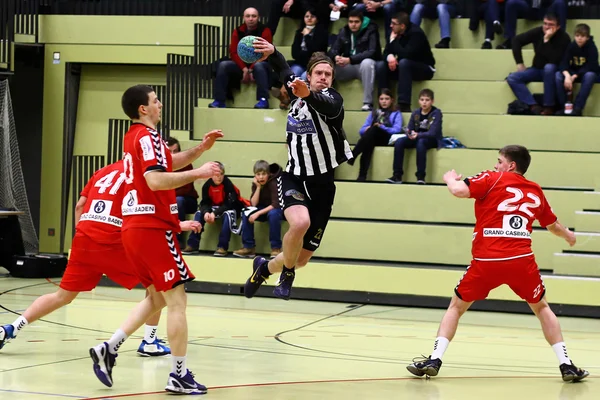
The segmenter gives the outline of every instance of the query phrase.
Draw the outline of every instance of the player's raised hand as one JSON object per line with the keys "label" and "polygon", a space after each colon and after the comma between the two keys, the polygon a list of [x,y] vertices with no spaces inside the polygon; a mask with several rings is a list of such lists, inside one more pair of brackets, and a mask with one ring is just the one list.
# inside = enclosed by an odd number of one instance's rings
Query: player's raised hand
{"label": "player's raised hand", "polygon": [[289,85],[292,89],[293,94],[298,97],[300,98],[304,98],[309,96],[310,94],[310,90],[307,85],[303,80],[299,79],[295,79],[293,82],[289,83]]}
{"label": "player's raised hand", "polygon": [[180,227],[182,231],[191,231],[197,233],[201,230],[201,225],[199,221],[191,220],[187,220],[189,221],[180,221]]}
{"label": "player's raised hand", "polygon": [[219,165],[215,162],[209,162],[204,164],[200,167],[196,169],[197,173],[197,179],[206,179],[210,178],[216,174],[220,173],[221,169]]}
{"label": "player's raised hand", "polygon": [[272,54],[276,51],[273,45],[263,38],[259,37],[257,37],[255,41],[254,40],[253,45],[255,52],[262,53],[263,55],[257,62],[261,62],[265,60]]}
{"label": "player's raised hand", "polygon": [[216,140],[223,137],[224,136],[221,130],[212,130],[204,135],[202,142],[200,145],[203,151],[204,150],[205,151],[211,149],[214,144]]}

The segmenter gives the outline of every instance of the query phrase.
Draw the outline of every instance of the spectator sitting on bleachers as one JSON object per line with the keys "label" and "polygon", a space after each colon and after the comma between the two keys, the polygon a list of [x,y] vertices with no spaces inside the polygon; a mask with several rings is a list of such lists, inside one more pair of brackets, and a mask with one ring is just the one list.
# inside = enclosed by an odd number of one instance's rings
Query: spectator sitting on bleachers
{"label": "spectator sitting on bleachers", "polygon": [[297,19],[301,19],[303,16],[307,6],[305,0],[272,0],[268,21],[268,26],[273,36],[275,36],[279,21],[283,13],[287,17]]}
{"label": "spectator sitting on bleachers", "polygon": [[366,121],[359,131],[360,137],[353,150],[353,154],[354,158],[348,160],[348,164],[353,165],[357,157],[362,154],[360,162],[359,174],[357,180],[361,182],[366,180],[367,173],[371,162],[372,156],[375,146],[386,146],[389,144],[391,135],[400,134],[402,130],[402,116],[401,112],[395,109],[395,104],[392,92],[388,89],[383,89],[379,97],[379,108],[371,112],[367,117]]}
{"label": "spectator sitting on bleachers", "polygon": [[388,183],[401,184],[402,180],[404,161],[404,152],[406,148],[416,148],[417,156],[416,162],[417,166],[417,184],[425,184],[427,151],[432,148],[439,148],[441,142],[443,137],[442,130],[442,114],[441,110],[433,106],[434,98],[434,94],[432,90],[428,89],[423,89],[419,94],[419,98],[420,108],[416,110],[411,114],[406,131],[407,136],[397,139],[394,145],[393,176],[386,180]]}
{"label": "spectator sitting on bleachers", "polygon": [[420,27],[411,23],[408,14],[404,12],[400,12],[392,18],[391,27],[394,38],[385,48],[383,60],[377,63],[377,74],[379,89],[390,88],[390,77],[398,80],[397,100],[401,112],[411,112],[412,82],[432,79],[435,71],[435,60],[427,37]]}
{"label": "spectator sitting on bleachers", "polygon": [[353,10],[349,13],[348,24],[340,30],[335,42],[332,46],[329,53],[330,58],[335,62],[335,79],[341,82],[356,79],[361,80],[363,87],[363,111],[372,111],[373,92],[375,76],[375,62],[381,58],[381,48],[378,29],[377,25],[370,21],[369,17],[364,17],[359,11]]}
{"label": "spectator sitting on bleachers", "polygon": [[451,18],[455,18],[457,14],[457,10],[455,0],[417,0],[410,16],[410,21],[415,25],[420,26],[423,17],[430,19],[439,18],[440,34],[441,40],[434,46],[437,48],[450,48],[451,32]]}
{"label": "spectator sitting on bleachers", "polygon": [[[512,48],[514,58],[517,65],[517,71],[509,74],[507,81],[518,100],[528,105],[534,114],[550,115],[554,114],[556,92],[555,75],[562,60],[570,41],[569,35],[559,25],[556,15],[548,13],[544,18],[542,27],[537,27],[518,35],[513,39]],[[537,103],[526,85],[531,82],[544,82],[544,92],[543,109]],[[533,44],[534,54],[532,67],[526,68],[523,61],[522,47],[529,44]]]}
{"label": "spectator sitting on bleachers", "polygon": [[546,14],[553,14],[557,16],[559,25],[566,29],[567,11],[567,4],[566,0],[506,0],[505,9],[505,20],[504,33],[505,41],[501,44],[497,46],[497,49],[510,49],[513,43],[513,39],[516,35],[517,22],[518,18],[526,18],[530,20],[539,20]]}
{"label": "spectator sitting on bleachers", "polygon": [[480,49],[492,49],[492,44],[495,34],[501,35],[503,31],[501,22],[504,11],[505,0],[470,0],[471,10],[472,14],[470,20],[469,29],[473,31],[477,31],[479,27],[479,19],[483,17],[485,24],[485,39]]}
{"label": "spectator sitting on bleachers", "polygon": [[[564,115],[581,116],[587,100],[600,71],[598,57],[598,50],[593,39],[590,35],[590,27],[586,24],[579,24],[575,28],[574,40],[567,49],[559,70],[556,74],[556,82],[557,96],[559,103],[559,107],[564,107],[560,114]],[[572,96],[574,82],[581,82],[581,86],[571,110],[569,110],[564,106],[567,101],[567,92],[571,92],[571,98]]]}
{"label": "spectator sitting on bleachers", "polygon": [[364,15],[374,20],[376,18],[380,15],[383,14],[385,30],[385,43],[388,44],[391,31],[391,19],[399,9],[403,5],[404,1],[396,0],[358,0],[352,9],[359,11]]}
{"label": "spectator sitting on bleachers", "polygon": [[283,214],[279,201],[277,185],[277,177],[281,174],[282,168],[277,164],[273,164],[269,165],[268,161],[260,160],[255,163],[253,170],[254,176],[250,200],[251,206],[258,209],[248,216],[245,211],[242,214],[242,238],[243,248],[234,252],[234,256],[241,257],[254,257],[256,254],[255,248],[254,223],[258,221],[269,223],[269,236],[271,248],[270,258],[275,258],[281,251],[282,244],[281,235],[281,225]]}
{"label": "spectator sitting on bleachers", "polygon": [[[202,188],[202,198],[200,204],[200,209],[194,214],[194,220],[200,222],[202,229],[197,233],[192,232],[189,236],[186,247],[182,251],[183,254],[193,254],[198,252],[202,233],[206,223],[210,224],[215,223],[216,219],[223,216],[226,211],[230,210],[234,210],[239,214],[244,206],[248,205],[240,195],[240,191],[225,174],[225,169],[222,163],[217,162],[221,168],[221,172],[206,181]],[[222,218],[222,226],[216,251],[214,252],[214,256],[225,256],[227,255],[231,232],[231,227],[229,218]]]}
{"label": "spectator sitting on bleachers", "polygon": [[296,32],[293,44],[291,48],[293,60],[289,65],[294,74],[304,80],[306,80],[306,69],[308,61],[314,52],[327,52],[328,42],[328,32],[323,24],[321,24],[317,17],[314,9],[308,9],[305,14],[303,22],[300,27]]}
{"label": "spectator sitting on bleachers", "polygon": [[[178,209],[178,217],[180,221],[186,221],[186,214],[190,214],[195,213],[198,208],[198,204],[197,200],[199,196],[192,182],[176,189],[176,198]],[[168,137],[167,144],[169,149],[172,154],[180,153],[181,149],[179,141],[173,137]],[[179,233],[177,236],[181,247],[183,248],[183,233]],[[192,170],[193,168],[192,164],[187,165],[178,171],[183,171]]]}
{"label": "spectator sitting on bleachers", "polygon": [[230,60],[222,60],[219,64],[214,85],[214,94],[215,98],[213,102],[208,105],[212,108],[225,108],[228,88],[230,81],[235,82],[236,86],[240,81],[246,85],[256,80],[257,90],[257,103],[253,108],[265,109],[269,108],[268,98],[270,85],[270,79],[271,69],[267,61],[259,62],[252,64],[247,64],[243,62],[237,53],[237,47],[240,40],[244,37],[250,35],[258,36],[263,38],[269,42],[272,42],[272,37],[271,30],[263,24],[259,22],[259,12],[254,8],[249,8],[244,11],[244,23],[233,31],[230,46]]}

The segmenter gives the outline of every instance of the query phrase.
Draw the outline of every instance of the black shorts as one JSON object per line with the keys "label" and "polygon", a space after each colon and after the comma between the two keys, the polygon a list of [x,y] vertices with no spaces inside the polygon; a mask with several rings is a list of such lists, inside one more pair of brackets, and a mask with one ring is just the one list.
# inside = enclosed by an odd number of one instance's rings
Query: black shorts
{"label": "black shorts", "polygon": [[284,172],[277,179],[277,183],[279,200],[281,207],[284,211],[291,206],[298,205],[305,206],[308,210],[310,218],[310,226],[304,237],[303,248],[310,251],[315,251],[320,245],[322,237],[330,217],[335,197],[336,189],[334,181],[333,171],[324,175],[317,177],[303,178]]}

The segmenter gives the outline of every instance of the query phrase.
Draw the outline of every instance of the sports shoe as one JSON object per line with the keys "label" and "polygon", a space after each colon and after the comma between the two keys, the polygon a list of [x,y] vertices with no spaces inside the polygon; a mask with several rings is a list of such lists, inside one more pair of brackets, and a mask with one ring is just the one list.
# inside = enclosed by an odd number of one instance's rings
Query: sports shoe
{"label": "sports shoe", "polygon": [[568,364],[564,363],[560,365],[560,369],[562,376],[563,381],[567,382],[571,381],[574,382],[578,382],[585,378],[589,375],[588,371],[581,369],[577,367],[573,364]]}
{"label": "sports shoe", "polygon": [[407,370],[416,376],[420,377],[425,375],[430,376],[434,376],[438,375],[439,370],[442,365],[442,361],[439,359],[431,359],[431,356],[427,357],[418,357],[413,359],[413,363],[407,366]]}
{"label": "sports shoe", "polygon": [[253,272],[250,278],[249,277],[244,286],[244,294],[246,298],[251,298],[255,295],[262,283],[269,279],[262,274],[263,268],[267,269],[263,265],[269,262],[263,257],[258,256],[253,259]]}
{"label": "sports shoe", "polygon": [[254,108],[257,109],[268,109],[269,107],[269,103],[266,98],[262,98],[255,104]]}
{"label": "sports shoe", "polygon": [[143,339],[137,351],[137,354],[143,357],[158,357],[167,355],[171,354],[170,348],[164,345],[164,341],[157,338],[151,343],[149,343],[144,340]]}
{"label": "sports shoe", "polygon": [[487,41],[484,41],[481,47],[481,49],[492,49],[492,44],[491,42],[486,40]]}
{"label": "sports shoe", "polygon": [[226,108],[226,106],[225,102],[222,102],[220,101],[215,100],[207,106],[210,108]]}
{"label": "sports shoe", "polygon": [[108,349],[109,343],[105,342],[101,345],[90,348],[89,353],[94,363],[93,367],[95,375],[105,385],[111,388],[113,384],[112,375],[112,370],[116,363],[117,354],[110,353]]}
{"label": "sports shoe", "polygon": [[233,255],[237,257],[244,258],[251,258],[255,257],[256,253],[255,248],[243,248],[233,252]]}
{"label": "sports shoe", "polygon": [[224,248],[220,248],[220,247],[216,249],[216,250],[213,254],[214,256],[219,257],[223,257],[227,256],[228,252]]}
{"label": "sports shoe", "polygon": [[165,388],[166,391],[179,394],[187,394],[192,395],[207,394],[207,388],[203,385],[195,381],[193,373],[188,369],[186,374],[183,378],[172,372],[169,376],[167,385]]}
{"label": "sports shoe", "polygon": [[182,254],[186,255],[190,255],[199,253],[199,249],[197,248],[192,247],[188,245],[182,250],[181,249]]}
{"label": "sports shoe", "polygon": [[284,269],[281,274],[278,282],[273,292],[275,296],[284,300],[289,300],[291,293],[292,286],[295,276],[295,269],[288,269],[284,267]]}
{"label": "sports shoe", "polygon": [[365,103],[361,108],[362,111],[372,111],[372,105],[368,103]]}
{"label": "sports shoe", "polygon": [[419,185],[424,185],[426,184],[425,180],[421,179],[419,179],[415,182]]}
{"label": "sports shoe", "polygon": [[0,349],[2,349],[9,340],[17,337],[14,334],[14,328],[13,326],[9,324],[10,325],[5,325],[1,327],[0,328]]}
{"label": "sports shoe", "polygon": [[402,184],[402,178],[395,175],[391,177],[386,179],[387,184],[388,183],[397,184]]}

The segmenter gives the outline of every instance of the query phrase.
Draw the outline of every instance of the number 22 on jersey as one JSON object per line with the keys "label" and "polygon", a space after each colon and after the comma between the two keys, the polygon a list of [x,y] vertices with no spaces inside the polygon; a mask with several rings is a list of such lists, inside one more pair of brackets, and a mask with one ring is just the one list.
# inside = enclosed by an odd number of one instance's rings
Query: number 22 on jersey
{"label": "number 22 on jersey", "polygon": [[[510,198],[503,201],[498,205],[497,210],[501,212],[511,212],[518,211],[522,212],[530,217],[534,217],[534,213],[530,209],[537,208],[541,205],[541,201],[539,197],[532,193],[529,193],[525,196],[524,194],[520,189],[511,187],[506,187],[506,192],[512,193],[513,197]],[[520,202],[526,197],[533,202]]]}

